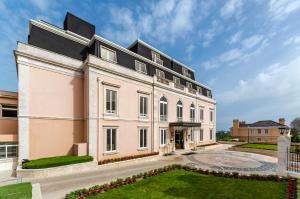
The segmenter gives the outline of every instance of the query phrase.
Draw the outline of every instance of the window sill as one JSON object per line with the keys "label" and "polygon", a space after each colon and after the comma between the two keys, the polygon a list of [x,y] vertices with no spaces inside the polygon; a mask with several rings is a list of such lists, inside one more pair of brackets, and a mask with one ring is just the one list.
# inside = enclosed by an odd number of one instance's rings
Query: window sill
{"label": "window sill", "polygon": [[104,58],[101,57],[102,60],[116,64],[117,64],[117,61],[116,60],[112,60]]}
{"label": "window sill", "polygon": [[145,148],[139,148],[136,150],[140,151],[144,151],[148,150],[148,147],[143,147]]}
{"label": "window sill", "polygon": [[104,119],[118,119],[119,117],[120,116],[116,113],[117,114],[111,113],[105,113],[104,115]]}
{"label": "window sill", "polygon": [[104,155],[113,155],[118,153],[118,151],[108,151],[104,152]]}

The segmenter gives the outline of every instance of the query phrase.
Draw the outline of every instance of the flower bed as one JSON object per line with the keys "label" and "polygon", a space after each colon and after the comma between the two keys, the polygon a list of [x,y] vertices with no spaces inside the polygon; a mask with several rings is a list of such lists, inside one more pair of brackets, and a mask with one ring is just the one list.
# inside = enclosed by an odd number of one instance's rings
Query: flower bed
{"label": "flower bed", "polygon": [[116,162],[129,160],[134,159],[146,157],[157,155],[160,153],[156,152],[153,152],[151,153],[143,154],[128,156],[126,156],[118,158],[108,159],[99,161],[99,163],[97,164],[102,165],[104,164]]}
{"label": "flower bed", "polygon": [[219,172],[200,169],[195,168],[186,166],[178,165],[171,165],[158,169],[152,170],[148,172],[142,173],[123,179],[118,179],[108,184],[98,185],[92,187],[88,189],[81,189],[70,193],[66,195],[66,199],[83,199],[87,197],[106,192],[107,191],[118,187],[136,182],[144,179],[164,173],[170,171],[178,169],[183,169],[183,170],[197,173],[202,174],[220,177],[251,180],[262,181],[287,182],[288,182],[287,190],[287,194],[286,198],[291,199],[295,198],[296,194],[296,187],[297,183],[296,179],[292,178],[280,177],[276,175],[269,175],[265,176],[259,175],[241,175],[236,172],[231,173],[227,172]]}

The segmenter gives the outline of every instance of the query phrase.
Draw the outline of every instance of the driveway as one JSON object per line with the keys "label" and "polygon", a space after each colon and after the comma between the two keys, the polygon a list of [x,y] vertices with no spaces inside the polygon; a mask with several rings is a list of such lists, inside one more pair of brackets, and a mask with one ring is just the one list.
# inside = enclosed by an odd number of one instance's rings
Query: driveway
{"label": "driveway", "polygon": [[77,189],[90,187],[97,184],[101,184],[109,182],[118,178],[124,178],[142,172],[148,171],[157,168],[176,163],[177,164],[184,164],[192,166],[200,167],[204,169],[213,169],[219,171],[226,171],[233,172],[235,171],[245,173],[271,174],[275,174],[277,159],[272,157],[262,155],[230,151],[225,150],[232,145],[221,144],[213,146],[207,147],[201,151],[200,150],[193,154],[185,155],[178,154],[165,157],[160,157],[159,160],[140,163],[129,164],[112,169],[113,168],[101,168],[97,171],[65,176],[34,180],[32,182],[40,182],[42,194],[45,199],[50,198],[48,199],[64,198],[65,194]]}

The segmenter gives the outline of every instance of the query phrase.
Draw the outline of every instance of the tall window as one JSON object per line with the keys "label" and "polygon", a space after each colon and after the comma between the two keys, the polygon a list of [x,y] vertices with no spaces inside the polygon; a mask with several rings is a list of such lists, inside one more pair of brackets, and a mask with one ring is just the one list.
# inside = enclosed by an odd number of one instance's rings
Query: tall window
{"label": "tall window", "polygon": [[162,146],[166,144],[166,139],[167,133],[166,129],[160,129],[160,145]]}
{"label": "tall window", "polygon": [[265,134],[268,134],[268,129],[265,129]]}
{"label": "tall window", "polygon": [[194,104],[191,104],[190,109],[190,121],[193,122],[195,121],[195,109]]}
{"label": "tall window", "polygon": [[117,59],[116,52],[112,50],[105,47],[101,46],[101,58],[105,59],[110,61],[117,62]]}
{"label": "tall window", "polygon": [[202,108],[201,107],[199,113],[200,117],[199,115],[200,119],[199,117],[200,121],[202,121],[204,120],[204,109]]}
{"label": "tall window", "polygon": [[[15,105],[2,105],[2,114],[0,112],[0,116],[2,115],[2,117],[17,117],[17,106]],[[1,109],[1,105],[0,107]]]}
{"label": "tall window", "polygon": [[143,128],[142,127],[139,131],[139,147],[142,148],[146,148],[147,146],[147,129]]}
{"label": "tall window", "polygon": [[106,150],[107,152],[111,152],[116,151],[117,138],[116,133],[117,133],[117,129],[115,128],[107,128],[106,131]]}
{"label": "tall window", "polygon": [[186,82],[186,86],[190,89],[192,89],[192,83],[188,82]]}
{"label": "tall window", "polygon": [[177,103],[177,119],[178,121],[182,121],[182,115],[183,105],[181,101],[179,100]]}
{"label": "tall window", "polygon": [[194,134],[194,129],[192,127],[190,130],[191,135],[190,133],[191,138],[190,136],[191,139],[191,142],[194,142],[195,137]]}
{"label": "tall window", "polygon": [[213,111],[211,109],[210,114],[210,122],[213,122]]}
{"label": "tall window", "polygon": [[199,135],[200,139],[200,142],[204,141],[203,140],[203,129],[201,127],[200,132],[200,137]]}
{"label": "tall window", "polygon": [[213,138],[213,131],[214,130],[210,129],[210,140],[214,139]]}
{"label": "tall window", "polygon": [[200,95],[201,94],[203,93],[202,87],[198,86],[197,89]]}
{"label": "tall window", "polygon": [[161,96],[160,103],[160,121],[167,121],[167,99],[163,96],[162,98]]}
{"label": "tall window", "polygon": [[183,75],[187,77],[191,77],[191,75],[189,73],[188,69],[184,67],[182,67],[182,69]]}
{"label": "tall window", "polygon": [[160,59],[160,54],[156,53],[157,52],[152,51],[152,60],[156,63],[161,64],[159,65],[163,65],[163,60]]}
{"label": "tall window", "polygon": [[261,134],[261,129],[258,129],[258,134]]}
{"label": "tall window", "polygon": [[148,109],[147,104],[148,106],[148,98],[143,96],[140,96],[139,104],[139,108],[140,116],[142,117],[146,117],[147,115]]}
{"label": "tall window", "polygon": [[146,74],[147,74],[147,71],[146,64],[138,61],[136,59],[135,62],[135,67],[136,71]]}
{"label": "tall window", "polygon": [[163,79],[165,78],[165,73],[162,71],[158,69],[156,69],[156,76],[160,78],[164,78]]}
{"label": "tall window", "polygon": [[107,89],[106,90],[106,113],[117,113],[117,105],[116,107],[117,99],[117,92],[113,90]]}
{"label": "tall window", "polygon": [[209,90],[207,90],[207,97],[211,97],[211,91]]}
{"label": "tall window", "polygon": [[173,76],[174,83],[178,85],[180,84],[180,78]]}

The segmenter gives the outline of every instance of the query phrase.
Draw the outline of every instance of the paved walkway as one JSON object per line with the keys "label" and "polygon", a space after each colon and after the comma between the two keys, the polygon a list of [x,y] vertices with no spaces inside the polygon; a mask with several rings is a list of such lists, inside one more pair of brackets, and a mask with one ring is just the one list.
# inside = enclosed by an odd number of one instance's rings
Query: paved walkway
{"label": "paved walkway", "polygon": [[179,154],[160,158],[159,160],[140,163],[129,164],[115,168],[101,168],[97,171],[74,175],[65,176],[48,178],[46,179],[32,180],[33,183],[37,182],[40,183],[43,198],[48,199],[64,198],[65,194],[77,189],[86,187],[90,187],[97,184],[101,184],[109,182],[118,178],[123,178],[134,175],[138,173],[143,172],[175,163],[180,164],[185,164],[206,169],[212,169],[232,172],[236,171],[244,173],[275,174],[277,158],[262,155],[239,152],[227,151],[225,150],[232,145],[221,144],[214,146],[206,147],[205,150],[198,150],[195,154],[183,155]]}

